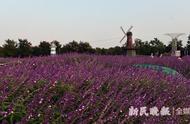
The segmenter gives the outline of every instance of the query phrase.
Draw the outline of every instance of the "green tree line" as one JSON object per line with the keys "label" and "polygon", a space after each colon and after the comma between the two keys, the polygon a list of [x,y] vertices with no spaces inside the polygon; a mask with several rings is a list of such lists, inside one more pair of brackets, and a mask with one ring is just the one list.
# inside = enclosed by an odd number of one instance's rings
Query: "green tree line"
{"label": "green tree line", "polygon": [[[18,39],[18,41],[16,41],[8,39],[9,40],[5,40],[5,42],[0,48],[0,57],[21,57],[40,56],[46,56],[50,55],[51,48],[51,44],[55,44],[56,48],[56,53],[59,54],[69,53],[73,52],[82,53],[92,54],[105,55],[125,55],[127,51],[125,46],[119,47],[119,46],[108,48],[92,48],[92,46],[87,42],[79,42],[73,41],[63,45],[58,41],[46,42],[48,41],[43,41],[37,46],[32,46],[31,42],[30,42],[26,39]],[[135,41],[136,50],[138,55],[149,55],[153,54],[156,55],[162,54],[166,55],[170,55],[171,47],[171,42],[167,45],[166,45],[161,41],[157,38],[154,38],[154,39],[148,42],[148,41],[143,42],[143,41],[139,39]],[[183,55],[189,55],[190,53],[190,35],[189,35],[186,46],[183,46],[182,41],[178,41],[177,46],[179,51],[180,49],[182,54]]]}

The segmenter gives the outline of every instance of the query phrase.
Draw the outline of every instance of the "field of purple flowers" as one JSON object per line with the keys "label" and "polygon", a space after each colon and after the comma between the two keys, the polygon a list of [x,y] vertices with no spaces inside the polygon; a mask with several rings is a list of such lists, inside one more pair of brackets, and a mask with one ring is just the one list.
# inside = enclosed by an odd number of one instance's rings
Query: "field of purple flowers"
{"label": "field of purple flowers", "polygon": [[[66,54],[61,56],[45,57],[19,59],[0,59],[0,123],[5,123],[15,124],[13,123],[23,124],[27,123],[32,124],[44,123],[61,124],[122,124],[139,124],[143,123],[150,124],[154,124],[158,123],[163,124],[186,124],[190,123],[190,115],[170,116],[157,117],[151,116],[132,117],[128,116],[130,106],[139,107],[145,106],[150,107],[157,106],[159,109],[163,106],[176,107],[190,107],[190,57],[185,57],[180,60],[174,57],[151,58],[147,57],[105,56],[70,54]],[[168,75],[161,72],[149,69],[138,68],[133,66],[135,64],[143,64],[141,63],[159,65],[169,67],[176,70],[180,75]]]}

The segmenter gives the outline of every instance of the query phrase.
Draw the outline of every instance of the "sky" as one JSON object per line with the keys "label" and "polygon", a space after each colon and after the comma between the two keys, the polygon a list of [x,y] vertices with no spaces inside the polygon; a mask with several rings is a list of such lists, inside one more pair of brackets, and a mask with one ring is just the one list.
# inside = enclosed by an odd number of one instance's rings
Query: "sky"
{"label": "sky", "polygon": [[135,27],[132,30],[134,39],[137,38],[142,39],[142,41],[150,41],[156,37],[168,45],[170,38],[164,35],[166,33],[186,33],[186,35],[180,37],[184,42],[182,43],[186,44],[188,34],[190,34],[190,0],[0,0],[0,45],[2,45],[7,38],[12,39],[17,41],[20,38],[28,39],[33,45],[38,45],[42,41],[46,41],[50,42],[57,39],[61,44],[65,44],[74,40],[88,42],[94,47],[101,47],[107,48],[117,46],[122,46],[122,43],[118,43],[124,34],[120,29],[122,25],[126,31],[131,25]]}

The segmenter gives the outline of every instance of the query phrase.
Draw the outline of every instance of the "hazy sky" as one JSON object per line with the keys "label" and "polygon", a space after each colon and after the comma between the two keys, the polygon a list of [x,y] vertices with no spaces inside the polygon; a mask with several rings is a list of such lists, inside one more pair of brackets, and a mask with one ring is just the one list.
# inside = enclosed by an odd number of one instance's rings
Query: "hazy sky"
{"label": "hazy sky", "polygon": [[[168,37],[163,35],[164,33],[175,32],[180,32],[188,34],[190,33],[190,0],[0,0],[0,46],[8,38],[16,40],[19,38],[26,38],[34,45],[38,45],[40,41],[44,40],[48,41],[57,40],[64,44],[73,40],[90,42],[93,47],[109,47],[118,45],[121,46],[119,42],[123,35],[120,29],[120,25],[127,29],[132,24],[135,27],[132,30],[135,38],[139,38],[144,41],[153,39],[155,36],[166,43],[171,39]],[[187,39],[187,35],[179,38],[185,40]]]}

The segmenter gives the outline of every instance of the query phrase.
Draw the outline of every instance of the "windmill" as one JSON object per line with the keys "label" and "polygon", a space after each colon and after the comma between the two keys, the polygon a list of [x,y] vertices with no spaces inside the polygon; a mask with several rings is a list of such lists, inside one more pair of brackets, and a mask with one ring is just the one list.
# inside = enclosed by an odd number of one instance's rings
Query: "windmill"
{"label": "windmill", "polygon": [[122,31],[124,34],[123,38],[120,40],[120,43],[127,37],[126,43],[123,45],[126,46],[127,50],[127,55],[131,56],[135,56],[136,55],[136,51],[133,47],[133,40],[132,35],[133,35],[131,31],[133,28],[133,26],[131,26],[125,33],[125,31],[122,26],[120,27]]}
{"label": "windmill", "polygon": [[127,44],[127,48],[131,48],[130,47],[132,48],[132,34],[131,29],[132,31],[133,27],[132,25],[125,33],[125,31],[122,26],[120,27],[122,31],[124,34],[123,38],[120,40],[120,44],[127,36],[127,40],[125,44]]}
{"label": "windmill", "polygon": [[[171,52],[172,56],[176,56],[176,52],[179,52],[177,49],[177,45],[178,37],[183,36],[181,35],[186,35],[183,33],[166,33],[168,34],[164,34],[172,38],[172,48]],[[180,54],[181,53],[179,53],[179,54]]]}

